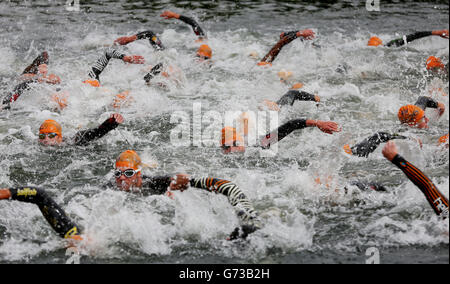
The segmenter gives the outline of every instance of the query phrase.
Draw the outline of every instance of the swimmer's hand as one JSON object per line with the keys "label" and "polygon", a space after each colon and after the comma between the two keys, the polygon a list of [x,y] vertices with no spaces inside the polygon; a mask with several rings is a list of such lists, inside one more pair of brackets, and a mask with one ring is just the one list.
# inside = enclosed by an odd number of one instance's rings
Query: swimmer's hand
{"label": "swimmer's hand", "polygon": [[115,120],[116,123],[121,124],[124,122],[124,117],[121,115],[117,113],[113,114],[110,117],[110,118]]}
{"label": "swimmer's hand", "polygon": [[176,176],[171,179],[170,188],[170,190],[178,190],[182,192],[188,188],[189,187],[190,177],[189,175],[185,174],[177,174]]}
{"label": "swimmer's hand", "polygon": [[137,36],[135,35],[131,36],[120,37],[114,41],[114,45],[126,45],[137,40]]}
{"label": "swimmer's hand", "polygon": [[164,18],[167,19],[173,19],[171,18],[179,19],[180,17],[180,15],[176,13],[169,11],[165,11],[159,16]]}
{"label": "swimmer's hand", "polygon": [[432,31],[432,35],[436,35],[446,39],[449,39],[449,31],[446,29],[442,29],[444,30],[438,30]]}
{"label": "swimmer's hand", "polygon": [[306,124],[310,127],[313,126],[317,127],[317,128],[323,132],[328,134],[332,134],[335,132],[339,132],[342,130],[336,122],[329,121],[311,120],[307,120]]}
{"label": "swimmer's hand", "polygon": [[297,33],[297,37],[303,37],[305,39],[310,40],[315,38],[315,34],[313,30],[309,29],[305,29],[307,30],[298,31]]}
{"label": "swimmer's hand", "polygon": [[396,145],[394,141],[388,141],[382,151],[383,156],[390,161],[392,161],[398,153],[398,150]]}
{"label": "swimmer's hand", "polygon": [[135,55],[131,55],[133,56],[124,56],[122,60],[125,62],[133,64],[144,64],[145,62],[144,58],[141,56]]}

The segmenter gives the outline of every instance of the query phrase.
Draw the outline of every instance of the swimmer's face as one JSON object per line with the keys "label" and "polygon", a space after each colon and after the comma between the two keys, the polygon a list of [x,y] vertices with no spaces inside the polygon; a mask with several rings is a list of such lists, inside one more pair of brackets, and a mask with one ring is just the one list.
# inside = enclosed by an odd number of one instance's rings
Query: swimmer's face
{"label": "swimmer's face", "polygon": [[62,137],[56,134],[57,133],[47,132],[40,132],[39,137],[39,143],[46,146],[53,146],[60,145],[62,142]]}
{"label": "swimmer's face", "polygon": [[[115,178],[117,187],[121,190],[124,191],[128,192],[132,190],[132,188],[139,188],[142,184],[142,179],[141,172],[136,171],[132,169],[125,167],[117,167],[115,170]],[[119,175],[120,172],[120,177]]]}
{"label": "swimmer's face", "polygon": [[417,128],[422,129],[427,129],[429,128],[428,123],[429,123],[429,119],[428,118],[424,116],[419,122],[416,126]]}

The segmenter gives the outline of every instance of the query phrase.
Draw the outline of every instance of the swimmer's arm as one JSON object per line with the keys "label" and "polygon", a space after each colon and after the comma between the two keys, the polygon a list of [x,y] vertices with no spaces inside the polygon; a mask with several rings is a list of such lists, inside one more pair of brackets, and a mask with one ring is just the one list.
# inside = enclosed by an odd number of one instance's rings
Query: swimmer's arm
{"label": "swimmer's arm", "polygon": [[160,63],[158,64],[152,68],[150,72],[144,76],[144,79],[147,84],[150,84],[150,82],[154,77],[158,75],[162,72],[163,65],[164,64]]}
{"label": "swimmer's arm", "polygon": [[418,98],[418,100],[415,105],[418,106],[424,110],[427,108],[433,108],[438,109],[440,117],[441,116],[442,116],[445,111],[445,106],[443,103],[435,101],[435,100],[429,97],[423,96],[422,96]]}
{"label": "swimmer's arm", "polygon": [[59,236],[63,238],[70,238],[81,233],[80,227],[73,222],[66,214],[62,208],[42,189],[31,187],[20,187],[18,188],[0,189],[0,199],[8,199],[22,202],[31,203],[37,205],[45,218],[50,225]]}
{"label": "swimmer's arm", "polygon": [[123,121],[123,119],[120,115],[119,117],[115,114],[114,114],[98,127],[91,129],[78,132],[75,136],[74,143],[76,145],[85,145],[92,141],[96,140],[103,137],[104,136],[109,132],[113,130],[119,126]]}
{"label": "swimmer's arm", "polygon": [[292,106],[295,102],[296,101],[312,101],[319,102],[320,100],[321,99],[317,96],[303,91],[294,90],[290,90],[281,98],[280,99],[277,103],[279,106],[290,105]]}
{"label": "swimmer's arm", "polygon": [[[438,35],[442,37],[444,37],[443,35],[443,31],[421,31],[423,32],[418,32],[408,35],[403,38],[396,39],[391,41],[387,44],[388,47],[392,46],[399,47],[404,45],[415,40],[434,35]],[[448,33],[447,31],[447,35],[448,37]],[[406,43],[405,41],[406,38]]]}
{"label": "swimmer's arm", "polygon": [[311,30],[304,30],[302,31],[294,31],[286,33],[282,33],[280,37],[280,39],[270,51],[265,55],[261,61],[262,62],[272,63],[276,58],[284,46],[287,45],[294,40],[300,37],[306,39],[310,39],[314,37],[314,32]]}
{"label": "swimmer's arm", "polygon": [[[208,191],[222,194],[226,196],[233,207],[234,207],[241,222],[242,226],[241,228],[236,228],[230,237],[230,240],[238,238],[246,238],[251,233],[259,229],[260,229],[260,222],[258,214],[251,203],[239,187],[235,184],[227,180],[212,178],[191,178],[190,183],[191,187],[194,187],[207,190]],[[242,230],[242,235],[238,234],[240,230]]]}
{"label": "swimmer's arm", "polygon": [[278,129],[271,133],[266,135],[261,142],[261,148],[268,149],[272,145],[280,141],[294,131],[302,129],[308,127],[316,127],[323,132],[329,134],[333,134],[333,132],[337,132],[341,131],[338,124],[334,122],[330,121],[326,121],[301,119],[296,119],[288,122],[278,128]]}
{"label": "swimmer's arm", "polygon": [[33,80],[28,80],[30,81],[23,82],[16,86],[15,87],[12,92],[5,96],[3,100],[2,101],[3,109],[8,109],[10,108],[10,104],[16,101],[23,93],[25,91],[29,89],[29,84],[35,81]]}
{"label": "swimmer's arm", "polygon": [[22,75],[27,74],[37,74],[39,65],[44,64],[48,64],[49,60],[48,57],[49,59],[48,53],[45,51],[44,51],[36,58],[34,60],[29,66],[25,68],[25,69],[22,73]]}
{"label": "swimmer's arm", "polygon": [[441,193],[430,179],[421,171],[398,154],[390,161],[404,172],[403,173],[408,177],[408,179],[412,182],[421,190],[426,197],[427,200],[437,215],[448,218],[448,199]]}
{"label": "swimmer's arm", "polygon": [[143,192],[144,194],[153,195],[160,195],[165,194],[168,190],[172,181],[172,177],[168,176],[162,176],[158,177],[145,177],[144,181],[145,185],[143,188]]}
{"label": "swimmer's arm", "polygon": [[160,16],[166,19],[171,19],[173,18],[178,19],[189,25],[193,28],[194,33],[201,38],[206,38],[206,34],[203,30],[195,20],[189,17],[185,16],[169,11],[164,11]]}
{"label": "swimmer's arm", "polygon": [[88,76],[93,79],[99,80],[99,76],[104,70],[107,66],[111,58],[117,59],[121,59],[125,62],[135,64],[143,64],[144,60],[142,56],[138,56],[132,55],[133,56],[128,56],[113,49],[109,49],[105,51],[105,52],[97,61],[92,67],[90,72],[89,72]]}
{"label": "swimmer's arm", "polygon": [[149,31],[144,31],[139,33],[135,35],[129,36],[120,37],[114,41],[114,44],[122,45],[126,45],[133,42],[137,40],[145,39],[149,39],[150,44],[157,50],[163,50],[165,49],[160,40],[153,31],[147,30]]}
{"label": "swimmer's arm", "polygon": [[407,137],[400,135],[396,134],[392,134],[385,132],[377,132],[372,136],[364,140],[351,148],[351,153],[354,155],[361,157],[367,157],[377,149],[380,144],[387,142],[394,139],[407,139]]}

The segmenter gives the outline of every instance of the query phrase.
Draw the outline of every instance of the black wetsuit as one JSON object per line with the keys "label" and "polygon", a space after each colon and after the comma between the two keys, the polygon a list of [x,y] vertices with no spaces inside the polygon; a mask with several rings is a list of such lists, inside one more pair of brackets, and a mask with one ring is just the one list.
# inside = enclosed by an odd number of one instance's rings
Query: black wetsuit
{"label": "black wetsuit", "polygon": [[290,31],[292,32],[287,32],[283,34],[278,42],[272,48],[263,58],[261,61],[262,62],[272,63],[276,58],[281,51],[283,47],[287,45],[294,40],[298,38],[297,33],[297,31]]}
{"label": "black wetsuit", "polygon": [[399,47],[407,44],[408,43],[418,39],[430,36],[432,36],[432,32],[430,31],[425,31],[423,32],[418,32],[405,36],[401,38],[395,39],[387,43],[386,46],[390,47],[392,46]]}
{"label": "black wetsuit", "polygon": [[15,102],[25,91],[30,90],[30,84],[38,81],[32,79],[32,80],[28,80],[19,84],[14,87],[13,91],[8,94],[3,98],[2,103],[3,109],[10,109],[11,105],[11,103]]}
{"label": "black wetsuit", "polygon": [[423,109],[424,110],[426,110],[426,108],[437,108],[439,107],[438,102],[431,98],[430,97],[420,96],[415,104],[417,106]]}
{"label": "black wetsuit", "polygon": [[200,26],[195,20],[189,17],[182,15],[180,15],[179,20],[180,20],[187,24],[191,26],[195,34],[200,38],[206,38],[206,34],[202,28]]}
{"label": "black wetsuit", "polygon": [[407,137],[397,134],[392,134],[385,132],[377,132],[377,133],[359,143],[352,147],[351,148],[351,153],[354,155],[361,157],[368,157],[371,153],[375,151],[380,144],[383,143],[396,139],[408,139]]}
{"label": "black wetsuit", "polygon": [[281,107],[282,106],[288,105],[293,106],[296,100],[297,101],[316,101],[316,100],[315,96],[306,92],[302,91],[294,90],[290,90],[277,101],[277,105]]}
{"label": "black wetsuit", "polygon": [[307,119],[297,119],[289,121],[281,126],[276,130],[266,135],[265,136],[261,141],[261,147],[264,149],[268,149],[274,144],[280,141],[290,134],[291,133],[296,130],[299,130],[308,127],[306,124]]}
{"label": "black wetsuit", "polygon": [[99,126],[99,127],[91,129],[85,130],[83,130],[77,133],[71,142],[75,145],[82,146],[83,146],[106,135],[109,132],[113,130],[119,126],[119,125],[114,118],[109,118],[104,122]]}
{"label": "black wetsuit", "polygon": [[157,36],[153,31],[147,30],[149,31],[144,31],[137,34],[136,35],[138,40],[145,39],[149,39],[150,44],[151,44],[154,49],[160,51],[165,49],[165,48],[160,40]]}
{"label": "black wetsuit", "polygon": [[97,61],[92,67],[91,70],[88,75],[91,78],[100,81],[99,75],[100,77],[100,75],[104,70],[107,66],[111,58],[119,59],[123,59],[125,56],[125,54],[123,54],[113,49],[107,49],[105,52]]}
{"label": "black wetsuit", "polygon": [[449,210],[448,199],[441,193],[430,179],[421,171],[402,157],[400,155],[396,155],[392,161],[398,168],[402,170],[405,175],[420,189],[425,196],[430,205],[438,216],[440,216],[444,218],[448,218]]}
{"label": "black wetsuit", "polygon": [[33,187],[20,187],[18,188],[10,188],[11,197],[10,199],[22,202],[31,203],[37,205],[43,215],[50,225],[59,236],[63,238],[69,238],[72,236],[81,234],[81,228],[76,224],[69,218],[61,207],[49,196],[45,190]]}

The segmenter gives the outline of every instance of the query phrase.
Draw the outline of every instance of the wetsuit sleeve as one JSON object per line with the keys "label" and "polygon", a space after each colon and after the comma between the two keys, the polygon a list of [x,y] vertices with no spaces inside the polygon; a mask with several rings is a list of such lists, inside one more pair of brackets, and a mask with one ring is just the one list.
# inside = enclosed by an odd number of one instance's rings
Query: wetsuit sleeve
{"label": "wetsuit sleeve", "polygon": [[297,33],[295,32],[289,32],[283,36],[263,58],[260,62],[265,62],[272,63],[278,55],[284,46],[288,44],[297,38]]}
{"label": "wetsuit sleeve", "polygon": [[114,118],[108,118],[105,122],[98,127],[96,128],[91,129],[78,132],[75,136],[75,139],[74,144],[77,145],[85,145],[92,141],[100,138],[104,136],[109,132],[113,130],[118,127],[119,123],[116,122]]}
{"label": "wetsuit sleeve", "polygon": [[143,194],[148,195],[161,195],[166,193],[170,185],[171,181],[171,177],[169,176],[163,176],[159,177],[143,177],[143,183],[142,190]]}
{"label": "wetsuit sleeve", "polygon": [[398,154],[391,162],[401,169],[411,182],[415,184],[422,192],[425,196],[430,205],[438,216],[448,218],[448,199],[442,194],[428,177],[421,171],[402,157]]}
{"label": "wetsuit sleeve", "polygon": [[91,70],[88,75],[89,75],[89,77],[94,79],[99,80],[99,76],[107,66],[109,62],[109,60],[113,58],[118,59],[122,59],[126,56],[123,54],[113,49],[109,49],[105,51],[105,52],[97,61],[93,66]]}
{"label": "wetsuit sleeve", "polygon": [[[392,46],[399,47],[404,45],[415,40],[432,35],[432,32],[430,31],[426,31],[422,32],[418,32],[408,35],[403,38],[396,39],[391,41],[386,44],[386,46],[390,47]],[[406,39],[406,43],[405,41]]]}
{"label": "wetsuit sleeve", "polygon": [[11,194],[11,199],[22,202],[31,203],[37,205],[40,210],[47,221],[54,230],[60,237],[65,238],[69,238],[75,235],[79,235],[81,231],[80,227],[73,222],[66,214],[62,208],[47,194],[45,190],[37,188],[27,187],[22,187],[20,188],[13,188],[9,189]]}
{"label": "wetsuit sleeve", "polygon": [[148,30],[148,31],[141,32],[136,35],[138,40],[145,39],[149,39],[150,44],[157,50],[164,50],[165,48],[160,40],[153,31]]}
{"label": "wetsuit sleeve", "polygon": [[415,105],[418,106],[424,110],[427,108],[438,108],[438,102],[429,97],[422,96],[418,98],[418,100]]}
{"label": "wetsuit sleeve", "polygon": [[283,139],[291,133],[296,130],[299,130],[307,127],[306,123],[306,119],[296,119],[288,122],[279,127],[278,129],[268,134],[262,139],[261,144],[262,148],[267,149],[271,147],[271,145],[275,144]]}
{"label": "wetsuit sleeve", "polygon": [[44,64],[48,64],[49,60],[49,58],[48,53],[44,51],[36,58],[34,60],[28,67],[26,67],[22,74],[37,74],[39,65]]}
{"label": "wetsuit sleeve", "polygon": [[221,179],[211,178],[192,178],[189,184],[193,187],[203,189],[212,192],[219,193],[225,195],[228,199],[230,203],[234,208],[241,222],[243,234],[239,237],[244,238],[249,234],[255,231],[260,228],[260,221],[257,213],[250,201],[249,201],[245,195],[237,185],[229,181]]}
{"label": "wetsuit sleeve", "polygon": [[374,152],[381,143],[384,143],[394,139],[407,139],[407,137],[396,134],[392,134],[384,132],[379,132],[364,140],[351,148],[351,150],[352,154],[361,157],[367,157],[373,152]]}
{"label": "wetsuit sleeve", "polygon": [[277,101],[277,103],[280,107],[285,105],[289,105],[291,106],[293,105],[295,101],[315,101],[315,96],[306,92],[295,90],[290,90]]}
{"label": "wetsuit sleeve", "polygon": [[146,83],[150,83],[150,82],[153,78],[161,73],[163,68],[163,64],[161,63],[158,64],[152,68],[150,72],[144,76],[144,79]]}
{"label": "wetsuit sleeve", "polygon": [[29,84],[35,81],[31,80],[28,80],[30,81],[23,82],[16,86],[15,87],[12,92],[5,96],[2,102],[3,107],[4,109],[8,109],[10,108],[10,104],[16,101],[25,91],[30,89],[30,88]]}
{"label": "wetsuit sleeve", "polygon": [[189,25],[192,27],[195,34],[200,37],[206,37],[206,35],[202,28],[199,25],[194,19],[181,15],[180,14],[179,20],[180,20]]}

